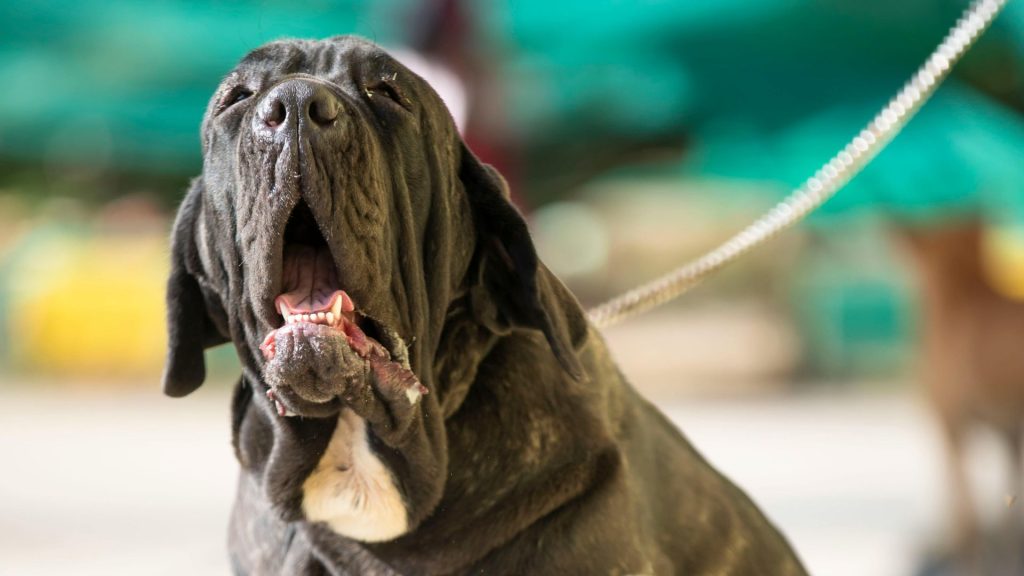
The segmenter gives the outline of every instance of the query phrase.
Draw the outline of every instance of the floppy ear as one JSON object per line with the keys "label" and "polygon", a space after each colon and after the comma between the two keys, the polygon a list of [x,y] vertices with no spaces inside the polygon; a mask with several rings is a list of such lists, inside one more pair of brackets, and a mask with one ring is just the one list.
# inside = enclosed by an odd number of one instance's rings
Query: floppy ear
{"label": "floppy ear", "polygon": [[168,352],[163,377],[163,390],[168,396],[177,397],[185,396],[199,387],[205,379],[204,349],[228,341],[214,325],[208,313],[198,281],[192,272],[200,264],[196,247],[195,228],[201,204],[202,184],[198,177],[193,183],[177,214],[172,234],[171,267],[166,294],[168,333]]}
{"label": "floppy ear", "polygon": [[575,351],[587,334],[587,321],[575,297],[539,260],[525,221],[510,201],[506,182],[494,168],[479,161],[463,143],[460,175],[472,208],[481,254],[484,281],[503,319],[510,325],[537,329],[543,332],[555,356],[565,371],[575,379],[582,379],[583,371]]}

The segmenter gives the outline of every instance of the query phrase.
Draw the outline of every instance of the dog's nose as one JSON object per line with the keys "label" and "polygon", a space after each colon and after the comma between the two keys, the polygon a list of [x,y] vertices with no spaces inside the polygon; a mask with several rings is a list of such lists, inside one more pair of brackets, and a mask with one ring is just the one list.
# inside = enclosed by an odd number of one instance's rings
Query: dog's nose
{"label": "dog's nose", "polygon": [[337,97],[326,86],[314,81],[298,78],[284,81],[273,88],[263,97],[258,105],[254,120],[254,127],[261,131],[277,132],[294,122],[298,124],[298,128],[304,130],[318,130],[327,128],[335,124],[338,119],[341,105]]}

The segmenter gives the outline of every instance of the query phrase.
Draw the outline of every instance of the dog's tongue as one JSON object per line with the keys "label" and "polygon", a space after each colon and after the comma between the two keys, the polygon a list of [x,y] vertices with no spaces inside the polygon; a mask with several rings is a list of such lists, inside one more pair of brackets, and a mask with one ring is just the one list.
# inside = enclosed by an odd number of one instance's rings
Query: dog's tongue
{"label": "dog's tongue", "polygon": [[279,311],[284,303],[291,312],[313,312],[323,310],[331,305],[334,294],[341,288],[337,270],[328,247],[324,246],[317,247],[301,244],[287,244],[284,251],[282,271],[282,293],[274,300]]}

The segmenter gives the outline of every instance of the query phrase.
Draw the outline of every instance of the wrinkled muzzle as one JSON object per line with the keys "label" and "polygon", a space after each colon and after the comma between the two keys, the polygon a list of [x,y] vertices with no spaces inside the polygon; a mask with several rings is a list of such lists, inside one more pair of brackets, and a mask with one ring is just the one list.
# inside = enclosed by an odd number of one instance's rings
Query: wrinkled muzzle
{"label": "wrinkled muzzle", "polygon": [[[279,83],[256,104],[251,122],[251,134],[241,152],[240,162],[251,169],[243,175],[243,185],[254,191],[252,213],[239,213],[240,246],[248,250],[243,259],[255,313],[265,331],[260,348],[264,361],[263,372],[280,415],[330,415],[340,409],[345,391],[357,388],[383,369],[409,371],[407,347],[395,331],[372,319],[360,306],[358,294],[367,294],[368,280],[379,275],[380,264],[371,247],[382,243],[351,231],[353,203],[370,196],[375,187],[367,185],[351,152],[359,147],[343,139],[360,137],[340,94],[316,79],[295,78]],[[383,228],[373,210],[362,210],[367,217],[359,226]],[[266,214],[267,223],[254,226],[252,215]],[[277,233],[246,236],[247,231],[268,229]],[[363,186],[351,185],[362,179]]]}

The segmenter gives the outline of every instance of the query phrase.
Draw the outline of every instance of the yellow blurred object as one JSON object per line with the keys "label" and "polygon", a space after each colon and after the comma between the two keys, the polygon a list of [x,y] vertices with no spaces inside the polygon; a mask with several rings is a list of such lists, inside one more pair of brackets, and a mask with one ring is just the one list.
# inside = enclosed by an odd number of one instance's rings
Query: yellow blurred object
{"label": "yellow blurred object", "polygon": [[166,343],[163,295],[169,260],[166,235],[160,233],[147,234],[116,234],[89,236],[54,234],[35,242],[21,253],[10,270],[9,329],[14,364],[19,367],[52,374],[92,377],[124,377],[155,376],[160,373]]}
{"label": "yellow blurred object", "polygon": [[986,230],[983,242],[983,260],[986,274],[994,289],[1009,298],[1024,300],[1024,228],[1018,227],[993,227]]}

